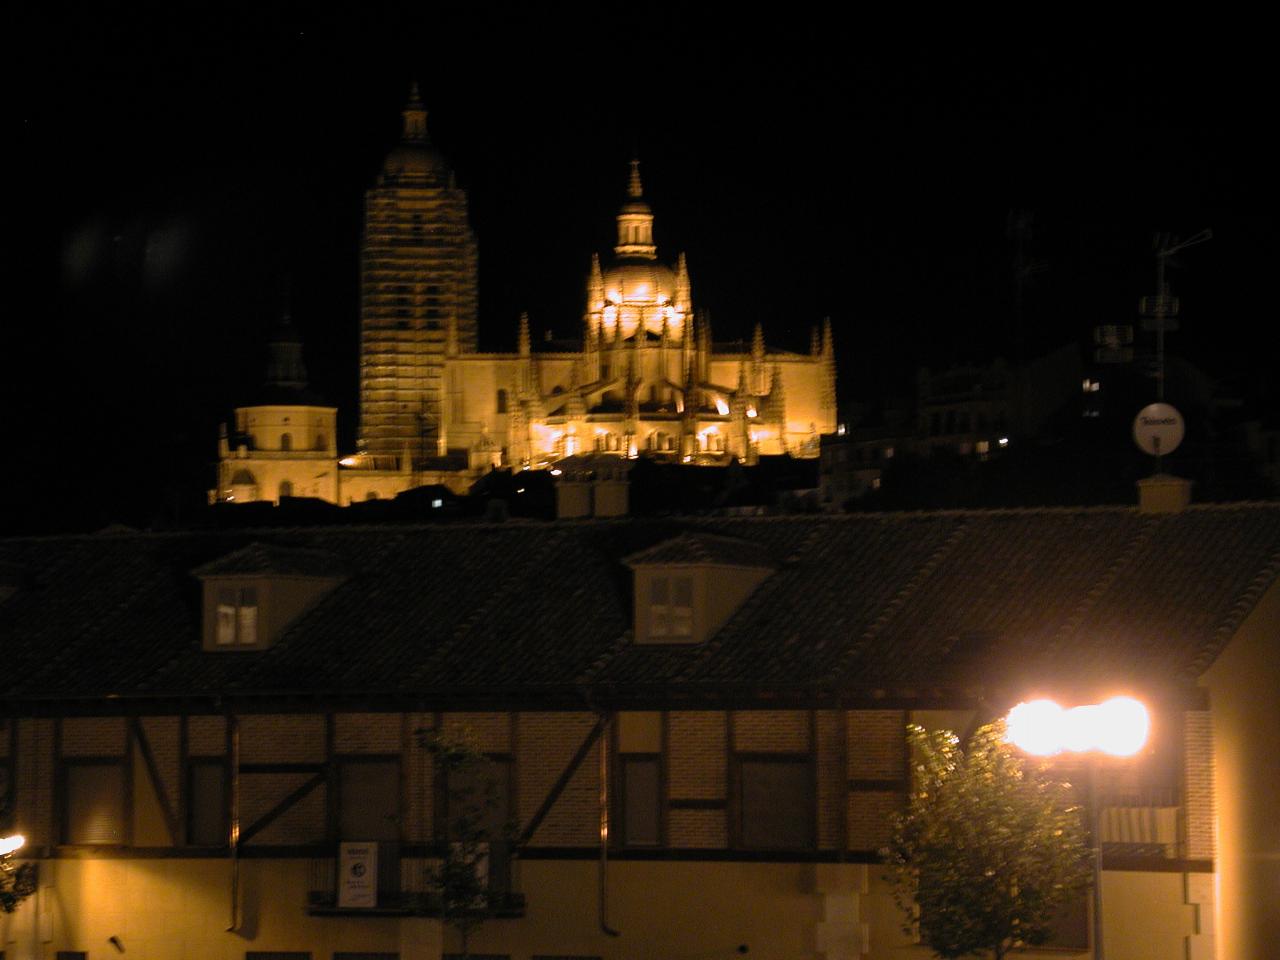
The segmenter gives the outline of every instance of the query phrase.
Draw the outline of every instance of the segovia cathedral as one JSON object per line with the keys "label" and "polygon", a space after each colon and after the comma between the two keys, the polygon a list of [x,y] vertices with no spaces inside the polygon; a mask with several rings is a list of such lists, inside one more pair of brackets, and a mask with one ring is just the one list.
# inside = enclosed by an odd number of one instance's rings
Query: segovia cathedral
{"label": "segovia cathedral", "polygon": [[695,310],[685,254],[670,265],[659,260],[653,237],[654,214],[644,197],[638,162],[632,160],[626,198],[617,217],[617,242],[607,263],[594,254],[586,283],[581,342],[532,342],[526,315],[520,317],[516,353],[478,353],[477,240],[468,222],[467,197],[426,132],[426,111],[415,86],[403,114],[403,137],[386,159],[376,185],[367,192],[361,257],[360,402],[357,452],[340,458],[336,445],[336,408],[325,406],[308,391],[300,341],[286,319],[272,337],[266,390],[255,405],[237,407],[233,429],[220,431],[217,501],[276,501],[283,496],[312,497],[340,504],[389,497],[424,484],[443,484],[460,493],[489,469],[554,469],[557,465],[599,470],[641,456],[694,465],[754,462],[762,455],[818,456],[820,435],[836,430],[835,361],[830,323],[813,330],[807,355],[768,348],[759,325],[749,346],[714,344],[708,316]]}

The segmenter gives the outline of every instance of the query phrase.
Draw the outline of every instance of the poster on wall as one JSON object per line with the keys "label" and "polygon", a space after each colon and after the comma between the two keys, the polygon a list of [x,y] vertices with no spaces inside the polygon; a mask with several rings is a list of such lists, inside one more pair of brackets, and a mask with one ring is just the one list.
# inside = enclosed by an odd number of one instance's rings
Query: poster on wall
{"label": "poster on wall", "polygon": [[342,842],[339,846],[338,881],[338,908],[372,908],[377,906],[377,842]]}

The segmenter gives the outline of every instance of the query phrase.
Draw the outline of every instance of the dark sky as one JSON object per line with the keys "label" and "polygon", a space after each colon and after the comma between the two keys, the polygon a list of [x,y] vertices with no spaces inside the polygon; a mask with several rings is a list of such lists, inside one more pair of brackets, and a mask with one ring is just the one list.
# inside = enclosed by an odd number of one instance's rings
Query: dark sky
{"label": "dark sky", "polygon": [[341,407],[342,438],[355,432],[358,247],[363,195],[396,137],[409,79],[420,79],[432,133],[467,190],[480,245],[482,348],[512,350],[518,311],[529,310],[535,334],[577,335],[589,253],[609,248],[629,157],[638,149],[662,256],[687,251],[696,305],[710,309],[717,340],[744,337],[761,321],[769,342],[805,350],[810,326],[831,315],[836,330],[842,403],[910,391],[915,367],[1013,354],[1011,209],[1034,214],[1029,252],[1040,266],[1027,293],[1023,334],[1026,353],[1085,336],[1094,324],[1132,322],[1137,297],[1152,290],[1152,233],[1215,230],[1214,241],[1187,252],[1170,277],[1185,306],[1178,349],[1220,374],[1262,369],[1252,325],[1275,313],[1266,278],[1276,260],[1270,81],[1262,53],[1162,42],[1156,54],[1140,45],[945,44],[829,22],[757,23],[645,7],[625,20],[579,10],[573,17],[493,8],[487,16],[424,4],[331,18],[219,5],[169,21],[138,12],[46,14],[15,29],[21,83],[12,89],[5,120],[19,165],[9,189],[19,295],[3,331],[4,529],[89,529],[114,519],[144,525],[212,484],[217,424],[262,376],[264,335],[289,293],[316,389]]}

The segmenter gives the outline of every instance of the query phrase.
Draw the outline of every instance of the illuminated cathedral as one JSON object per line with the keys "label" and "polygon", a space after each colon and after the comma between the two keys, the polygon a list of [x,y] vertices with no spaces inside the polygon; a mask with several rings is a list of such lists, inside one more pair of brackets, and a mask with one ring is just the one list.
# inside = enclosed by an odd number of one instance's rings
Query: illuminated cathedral
{"label": "illuminated cathedral", "polygon": [[695,465],[753,462],[762,455],[818,456],[819,436],[836,429],[835,364],[830,323],[812,330],[807,354],[770,349],[758,324],[750,344],[715,344],[707,313],[695,309],[686,256],[664,264],[654,242],[652,209],[645,199],[638,161],[632,161],[611,258],[593,255],[586,281],[580,340],[533,342],[526,314],[519,317],[516,353],[478,352],[477,241],[468,221],[466,198],[445,158],[429,141],[424,106],[415,88],[403,113],[403,132],[366,199],[361,261],[360,403],[357,451],[340,458],[334,445],[337,411],[308,395],[300,345],[286,326],[274,336],[266,402],[237,408],[234,429],[222,431],[216,500],[278,500],[282,496],[309,496],[340,503],[388,497],[423,484],[441,483],[461,492],[490,468],[543,469],[570,458],[650,458]]}

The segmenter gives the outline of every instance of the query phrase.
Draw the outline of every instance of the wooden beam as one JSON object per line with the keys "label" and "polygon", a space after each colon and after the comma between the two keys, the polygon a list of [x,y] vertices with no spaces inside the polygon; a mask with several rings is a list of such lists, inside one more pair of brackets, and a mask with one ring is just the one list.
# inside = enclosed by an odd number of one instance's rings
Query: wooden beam
{"label": "wooden beam", "polygon": [[601,714],[574,755],[551,788],[547,796],[517,839],[516,844],[517,849],[526,846],[565,789],[574,774],[579,768],[607,725],[610,714]]}
{"label": "wooden beam", "polygon": [[131,734],[142,757],[147,775],[155,792],[171,843],[176,845],[182,842],[178,820],[160,775],[154,755],[139,718],[134,717],[130,719]]}
{"label": "wooden beam", "polygon": [[321,771],[310,778],[285,797],[247,828],[240,833],[239,844],[245,844],[289,809],[304,798],[317,787],[324,784],[327,779],[327,772]]}

